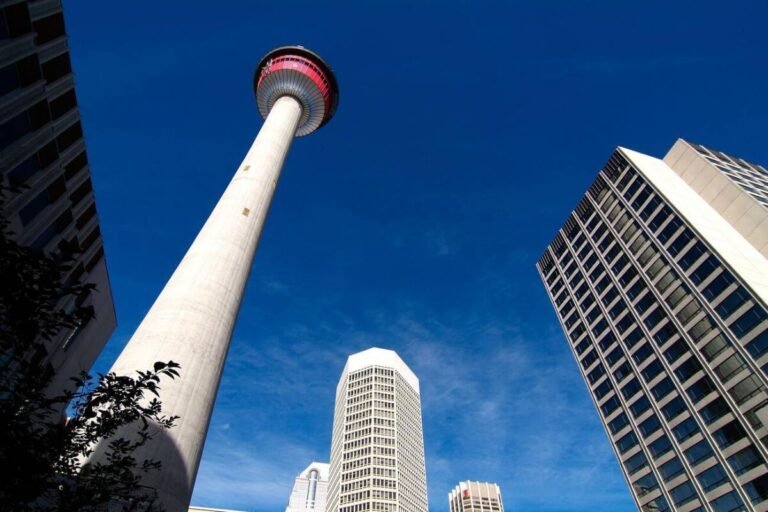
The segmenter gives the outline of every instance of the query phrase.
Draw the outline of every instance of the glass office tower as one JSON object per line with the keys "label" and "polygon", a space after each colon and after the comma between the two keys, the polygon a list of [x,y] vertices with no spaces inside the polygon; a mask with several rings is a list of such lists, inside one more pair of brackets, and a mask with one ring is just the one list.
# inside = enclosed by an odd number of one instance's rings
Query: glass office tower
{"label": "glass office tower", "polygon": [[768,259],[768,172],[765,168],[679,139],[663,160],[618,147],[536,265],[538,269],[640,511],[768,511],[768,377]]}

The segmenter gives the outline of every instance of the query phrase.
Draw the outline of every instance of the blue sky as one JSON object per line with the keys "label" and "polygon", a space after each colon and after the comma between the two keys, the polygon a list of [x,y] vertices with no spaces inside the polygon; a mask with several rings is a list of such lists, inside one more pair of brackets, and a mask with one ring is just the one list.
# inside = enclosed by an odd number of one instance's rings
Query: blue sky
{"label": "blue sky", "polygon": [[319,132],[294,142],[262,238],[234,336],[193,498],[195,504],[253,511],[281,510],[286,504],[294,476],[312,460],[328,460],[335,386],[348,354],[374,345],[396,349],[421,379],[430,510],[447,510],[446,493],[461,479],[498,481],[508,510],[623,512],[635,507],[533,265],[617,144],[661,157],[679,136],[759,163],[768,164],[766,2],[574,2],[457,3],[356,2],[231,2],[66,3],[65,12],[79,99],[119,322],[119,326],[95,368],[107,370],[176,266],[261,126],[251,88],[253,68],[265,51],[282,44],[302,44],[322,54],[335,70],[342,90],[338,116]]}

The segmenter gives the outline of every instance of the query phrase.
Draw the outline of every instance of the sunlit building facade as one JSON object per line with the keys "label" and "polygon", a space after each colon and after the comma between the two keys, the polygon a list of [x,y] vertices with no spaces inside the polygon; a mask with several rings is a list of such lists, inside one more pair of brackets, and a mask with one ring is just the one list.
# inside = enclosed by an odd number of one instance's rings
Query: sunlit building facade
{"label": "sunlit building facade", "polygon": [[449,512],[504,512],[503,502],[500,489],[498,485],[494,483],[466,481],[458,484],[448,495],[449,507]]}
{"label": "sunlit building facade", "polygon": [[637,504],[642,511],[768,511],[768,377],[768,259],[768,173],[765,168],[679,139],[662,160],[619,147],[536,264]]}
{"label": "sunlit building facade", "polygon": [[424,449],[419,386],[418,378],[394,351],[372,348],[349,357],[337,387],[331,452],[328,512],[428,512]]}
{"label": "sunlit building facade", "polygon": [[295,480],[286,510],[286,512],[324,512],[326,506],[329,472],[329,464],[316,462],[313,462],[299,474]]}

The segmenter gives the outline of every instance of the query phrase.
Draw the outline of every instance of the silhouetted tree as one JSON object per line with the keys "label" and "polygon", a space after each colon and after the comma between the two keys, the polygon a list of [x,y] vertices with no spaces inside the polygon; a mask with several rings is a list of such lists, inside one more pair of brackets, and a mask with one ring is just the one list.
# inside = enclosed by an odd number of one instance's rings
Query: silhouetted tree
{"label": "silhouetted tree", "polygon": [[[74,379],[72,390],[50,390],[51,370],[45,362],[46,346],[60,336],[87,323],[93,316],[93,309],[83,304],[94,286],[68,279],[75,261],[73,248],[64,246],[54,255],[20,245],[11,236],[4,214],[0,220],[0,462],[4,475],[0,482],[0,502],[4,510],[54,511],[163,510],[156,502],[154,490],[140,486],[141,473],[160,470],[160,462],[152,460],[135,460],[134,451],[150,439],[153,431],[171,428],[177,418],[163,415],[159,394],[161,377],[178,377],[179,365],[172,361],[155,363],[153,368],[138,372],[132,377],[107,373],[93,377],[85,373]],[[99,441],[107,447],[96,463],[88,460]],[[136,435],[128,439],[119,436],[120,427],[135,425]],[[0,211],[7,190],[0,188]],[[62,414],[66,409],[72,415],[68,419]]]}

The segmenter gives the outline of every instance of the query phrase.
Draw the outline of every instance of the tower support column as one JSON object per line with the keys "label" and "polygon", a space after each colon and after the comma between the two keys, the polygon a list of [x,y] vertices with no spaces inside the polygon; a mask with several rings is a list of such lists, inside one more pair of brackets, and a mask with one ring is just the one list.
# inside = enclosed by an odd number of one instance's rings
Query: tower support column
{"label": "tower support column", "polygon": [[[300,46],[286,46],[270,51],[259,64],[253,81],[258,108],[265,122],[248,153],[191,246],[110,371],[120,375],[132,375],[136,371],[151,368],[155,362],[173,360],[181,365],[181,378],[163,381],[161,396],[164,415],[180,417],[177,425],[169,430],[154,427],[152,439],[133,454],[137,460],[154,459],[162,463],[161,471],[140,475],[142,485],[156,489],[161,505],[169,512],[187,512],[215,399],[234,326],[258,242],[283,164],[294,137],[308,135],[326,124],[334,116],[338,102],[338,87],[332,70],[318,55]],[[124,427],[118,436],[129,438],[136,434],[137,425]],[[95,450],[92,460],[100,460],[109,441],[105,440]]]}
{"label": "tower support column", "polygon": [[131,375],[134,371],[150,368],[155,361],[177,361],[181,366],[181,379],[163,381],[161,395],[164,414],[180,416],[177,426],[165,431],[155,430],[153,439],[136,454],[137,459],[151,458],[162,461],[162,470],[146,475],[142,483],[157,490],[161,501],[168,512],[187,511],[231,336],[259,238],[282,167],[302,114],[301,104],[291,96],[283,96],[276,101],[256,139],[230,183],[191,246],[111,370],[119,375]]}

